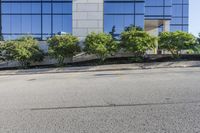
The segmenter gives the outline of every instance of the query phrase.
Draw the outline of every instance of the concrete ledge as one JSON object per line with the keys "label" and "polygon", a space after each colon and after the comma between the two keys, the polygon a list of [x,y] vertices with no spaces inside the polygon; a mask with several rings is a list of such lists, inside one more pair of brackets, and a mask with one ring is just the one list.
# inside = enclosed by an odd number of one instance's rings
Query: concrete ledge
{"label": "concrete ledge", "polygon": [[126,64],[108,65],[93,66],[77,67],[72,67],[54,68],[35,69],[19,70],[8,70],[0,71],[0,76],[7,75],[27,75],[34,74],[59,73],[69,73],[82,72],[86,72],[105,71],[111,71],[130,70],[150,69],[163,68],[176,68],[195,67],[200,67],[200,61],[178,61],[176,62],[170,62],[152,63],[142,63]]}

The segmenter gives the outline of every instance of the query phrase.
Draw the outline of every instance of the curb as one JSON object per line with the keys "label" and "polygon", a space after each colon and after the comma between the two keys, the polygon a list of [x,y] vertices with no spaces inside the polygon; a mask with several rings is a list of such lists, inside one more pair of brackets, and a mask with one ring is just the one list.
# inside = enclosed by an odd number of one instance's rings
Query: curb
{"label": "curb", "polygon": [[88,72],[92,72],[111,71],[117,71],[136,70],[142,70],[153,69],[172,68],[183,68],[196,67],[200,67],[200,61],[182,61],[178,62],[172,62],[154,63],[146,63],[128,64],[108,65],[96,66],[78,67],[73,67],[55,68],[51,68],[37,69],[19,70],[10,70],[0,71],[0,76],[19,75],[23,75],[42,74],[46,74],[65,73],[71,73]]}

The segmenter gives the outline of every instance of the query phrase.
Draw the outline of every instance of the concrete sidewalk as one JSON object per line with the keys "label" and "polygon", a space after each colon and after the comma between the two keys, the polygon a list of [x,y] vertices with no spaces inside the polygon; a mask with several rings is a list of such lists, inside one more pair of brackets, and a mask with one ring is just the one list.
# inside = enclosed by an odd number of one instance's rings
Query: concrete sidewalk
{"label": "concrete sidewalk", "polygon": [[130,70],[147,69],[166,68],[173,68],[196,67],[200,67],[200,61],[179,61],[175,62],[165,62],[147,63],[142,63],[124,64],[105,65],[95,66],[90,66],[76,67],[72,67],[54,68],[34,69],[29,69],[21,70],[23,69],[15,70],[4,70],[0,71],[0,76],[7,75],[23,75],[36,74],[55,73],[68,73],[81,72],[85,72],[104,71],[111,71],[126,70]]}

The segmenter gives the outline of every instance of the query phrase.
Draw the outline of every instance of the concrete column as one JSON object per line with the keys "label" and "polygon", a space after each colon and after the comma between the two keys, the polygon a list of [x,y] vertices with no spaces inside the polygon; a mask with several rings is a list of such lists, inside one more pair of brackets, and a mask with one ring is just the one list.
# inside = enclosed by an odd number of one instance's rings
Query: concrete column
{"label": "concrete column", "polygon": [[82,42],[88,34],[92,32],[103,32],[103,4],[104,0],[73,0],[73,35],[77,36]]}
{"label": "concrete column", "polygon": [[[163,23],[163,32],[170,32],[170,21],[168,20],[164,20]],[[166,54],[166,50],[165,52],[163,49],[162,54]]]}
{"label": "concrete column", "polygon": [[170,21],[168,20],[164,20],[163,23],[163,31],[165,32],[169,32],[170,30]]}
{"label": "concrete column", "polygon": [[[152,28],[152,29],[147,31],[147,33],[148,33],[153,36],[158,37],[159,32],[158,27],[154,27],[156,28]],[[157,40],[155,41],[156,47],[153,51],[147,51],[147,54],[157,54],[158,52],[157,53],[158,49],[158,41]]]}

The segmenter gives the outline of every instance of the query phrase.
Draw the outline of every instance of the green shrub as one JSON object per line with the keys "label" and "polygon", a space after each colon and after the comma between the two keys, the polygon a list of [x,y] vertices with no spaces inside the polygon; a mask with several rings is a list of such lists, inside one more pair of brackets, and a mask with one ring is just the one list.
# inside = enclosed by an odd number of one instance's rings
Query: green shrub
{"label": "green shrub", "polygon": [[145,52],[148,50],[156,49],[154,48],[156,47],[155,42],[156,38],[151,36],[146,32],[140,29],[136,28],[130,28],[129,30],[125,30],[125,31],[121,33],[121,46],[120,44],[121,48],[122,48],[126,51],[131,52],[135,54],[135,56],[144,56]]}
{"label": "green shrub", "polygon": [[199,36],[197,40],[198,40],[198,44],[200,45],[200,34],[199,32]]}
{"label": "green shrub", "polygon": [[190,50],[195,48],[193,47],[195,47],[197,43],[196,42],[196,38],[191,34],[185,32],[179,31],[175,31],[177,32],[164,32],[160,34],[159,39],[159,49],[164,50],[166,50],[170,52],[174,58],[176,58],[180,56],[181,49],[182,50]]}
{"label": "green shrub", "polygon": [[26,67],[30,65],[31,63],[35,62],[39,62],[43,60],[44,56],[43,51],[40,49],[37,41],[31,37],[23,37],[14,41],[7,41],[5,42],[0,46],[1,52],[2,55],[5,60],[14,60],[19,62],[22,67]]}
{"label": "green shrub", "polygon": [[4,61],[14,60],[14,55],[12,55],[16,52],[14,51],[16,46],[16,42],[14,41],[7,41],[2,43],[1,43],[0,47],[1,59]]}
{"label": "green shrub", "polygon": [[67,35],[57,35],[53,37],[48,40],[49,46],[48,52],[50,56],[58,60],[59,65],[63,65],[64,63],[65,58],[71,58],[75,55],[80,52],[80,46],[78,44],[79,41],[78,38],[69,34],[65,34]]}
{"label": "green shrub", "polygon": [[110,34],[102,33],[92,33],[90,34],[86,37],[84,44],[85,44],[85,46],[84,51],[88,54],[94,54],[98,57],[103,61],[110,55],[116,54],[114,53],[117,52],[118,48],[118,46],[116,42],[114,40]]}
{"label": "green shrub", "polygon": [[199,54],[200,54],[200,34],[199,32],[199,37],[197,39],[197,43],[194,47],[192,51],[192,53]]}

